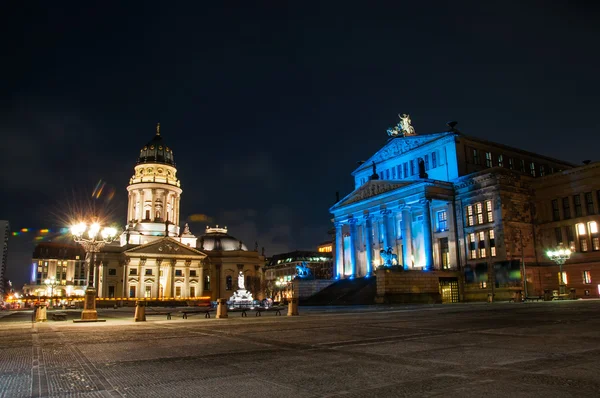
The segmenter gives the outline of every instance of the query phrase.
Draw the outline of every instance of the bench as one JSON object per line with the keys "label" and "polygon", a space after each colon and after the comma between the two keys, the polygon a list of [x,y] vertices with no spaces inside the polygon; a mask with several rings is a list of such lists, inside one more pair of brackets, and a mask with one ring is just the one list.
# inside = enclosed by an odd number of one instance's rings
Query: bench
{"label": "bench", "polygon": [[544,297],[542,296],[529,296],[525,298],[524,301],[544,301]]}
{"label": "bench", "polygon": [[171,312],[169,311],[146,311],[145,315],[147,316],[154,315],[166,315],[166,319],[169,320],[171,319]]}
{"label": "bench", "polygon": [[254,316],[262,316],[262,312],[265,311],[273,311],[275,312],[275,316],[281,316],[281,310],[285,309],[283,308],[285,307],[269,307],[267,308],[261,307],[255,309],[256,311],[256,315]]}
{"label": "bench", "polygon": [[559,294],[558,296],[554,296],[553,295],[552,300],[566,300],[570,299],[570,294],[566,293],[568,294]]}
{"label": "bench", "polygon": [[207,308],[206,309],[202,309],[184,310],[179,312],[182,314],[182,319],[188,319],[188,315],[196,314],[199,313],[203,313],[205,314],[205,318],[211,318],[210,313],[215,310],[212,308]]}
{"label": "bench", "polygon": [[51,315],[51,319],[55,321],[66,321],[67,319],[67,313],[63,313],[61,312],[59,313],[52,313]]}

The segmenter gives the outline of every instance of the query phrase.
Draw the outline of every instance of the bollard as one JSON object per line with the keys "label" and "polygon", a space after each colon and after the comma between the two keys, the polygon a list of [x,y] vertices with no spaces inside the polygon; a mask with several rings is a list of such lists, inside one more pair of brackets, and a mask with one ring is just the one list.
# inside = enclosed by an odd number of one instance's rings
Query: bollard
{"label": "bollard", "polygon": [[137,301],[136,303],[136,307],[134,319],[135,322],[142,321],[146,321],[145,310],[145,303],[141,302],[142,301]]}
{"label": "bollard", "polygon": [[298,308],[298,298],[292,297],[288,305],[288,312],[287,316],[297,316],[299,315]]}
{"label": "bollard", "polygon": [[228,318],[227,309],[227,300],[222,298],[221,298],[217,300],[217,309],[216,318]]}
{"label": "bollard", "polygon": [[43,322],[47,321],[47,308],[45,305],[41,305],[37,307],[36,314],[36,322]]}

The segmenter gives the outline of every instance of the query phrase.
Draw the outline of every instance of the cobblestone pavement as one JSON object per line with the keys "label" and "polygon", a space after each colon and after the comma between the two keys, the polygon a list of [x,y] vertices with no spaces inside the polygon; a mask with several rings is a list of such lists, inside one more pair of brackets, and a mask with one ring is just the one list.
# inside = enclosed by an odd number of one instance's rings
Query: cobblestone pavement
{"label": "cobblestone pavement", "polygon": [[[427,306],[394,306],[300,308],[300,317],[266,315],[242,317],[234,313],[227,319],[149,317],[149,321],[134,323],[131,309],[103,310],[99,314],[107,322],[82,324],[62,321],[31,323],[31,312],[15,312],[0,319],[0,397],[331,397],[458,396],[463,397],[600,396],[600,301],[565,301],[561,302],[495,304],[466,304]],[[77,317],[79,312],[71,311],[71,318]]]}

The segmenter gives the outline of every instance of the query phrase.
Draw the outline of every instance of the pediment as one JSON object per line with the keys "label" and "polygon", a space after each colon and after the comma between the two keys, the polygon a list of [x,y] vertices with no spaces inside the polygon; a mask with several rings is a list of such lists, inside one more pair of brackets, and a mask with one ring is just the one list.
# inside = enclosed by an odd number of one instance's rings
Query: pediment
{"label": "pediment", "polygon": [[345,197],[330,209],[334,210],[344,206],[377,196],[384,193],[412,184],[415,181],[390,181],[370,180],[354,191]]}
{"label": "pediment", "polygon": [[371,164],[371,162],[379,163],[380,162],[397,156],[410,151],[414,149],[452,133],[437,133],[433,134],[421,135],[414,136],[391,138],[388,143],[364,163],[366,164]]}
{"label": "pediment", "polygon": [[203,258],[207,256],[205,253],[190,247],[169,237],[166,237],[125,251],[126,256],[159,256],[174,256],[197,257]]}

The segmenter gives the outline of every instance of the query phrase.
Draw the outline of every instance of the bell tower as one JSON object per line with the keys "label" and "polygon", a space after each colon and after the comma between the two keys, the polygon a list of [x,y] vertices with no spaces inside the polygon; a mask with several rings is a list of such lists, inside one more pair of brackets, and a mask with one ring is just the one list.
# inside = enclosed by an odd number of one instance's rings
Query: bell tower
{"label": "bell tower", "polygon": [[179,236],[180,202],[182,191],[178,178],[172,150],[164,141],[160,132],[160,124],[157,124],[155,137],[141,149],[134,171],[127,188],[128,193],[127,228],[121,239],[121,244],[144,244],[168,235],[175,238]]}

